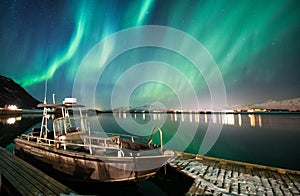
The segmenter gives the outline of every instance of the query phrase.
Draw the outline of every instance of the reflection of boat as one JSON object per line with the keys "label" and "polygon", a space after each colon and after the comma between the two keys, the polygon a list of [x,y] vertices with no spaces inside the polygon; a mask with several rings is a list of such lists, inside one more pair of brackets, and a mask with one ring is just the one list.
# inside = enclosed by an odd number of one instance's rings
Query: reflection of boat
{"label": "reflection of boat", "polygon": [[[43,118],[41,127],[37,129],[35,128],[28,134],[24,134],[14,140],[15,146],[15,154],[23,158],[28,161],[38,161],[49,166],[56,171],[73,179],[109,182],[143,179],[155,174],[157,170],[167,163],[169,160],[175,156],[175,152],[170,150],[163,149],[162,138],[162,133],[159,127],[153,127],[149,140],[139,137],[128,135],[107,133],[103,132],[92,132],[89,127],[86,118],[82,116],[80,105],[76,105],[76,99],[70,99],[62,104],[40,104],[39,107],[44,107]],[[53,130],[48,130],[47,111],[48,108],[60,108],[62,112],[62,117],[56,118],[53,122]],[[160,145],[153,144],[152,139],[152,135],[156,129],[160,135]],[[70,107],[73,112],[73,117],[70,117],[69,112]],[[74,108],[78,108],[78,112],[74,111]],[[75,118],[75,112],[79,117]]]}

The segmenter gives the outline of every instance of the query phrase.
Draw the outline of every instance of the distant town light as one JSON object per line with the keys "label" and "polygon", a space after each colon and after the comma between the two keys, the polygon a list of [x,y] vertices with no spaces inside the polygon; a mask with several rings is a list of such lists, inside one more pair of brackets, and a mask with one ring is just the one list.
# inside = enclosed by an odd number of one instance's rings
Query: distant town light
{"label": "distant town light", "polygon": [[18,109],[16,105],[8,105],[7,109],[10,110],[17,110]]}

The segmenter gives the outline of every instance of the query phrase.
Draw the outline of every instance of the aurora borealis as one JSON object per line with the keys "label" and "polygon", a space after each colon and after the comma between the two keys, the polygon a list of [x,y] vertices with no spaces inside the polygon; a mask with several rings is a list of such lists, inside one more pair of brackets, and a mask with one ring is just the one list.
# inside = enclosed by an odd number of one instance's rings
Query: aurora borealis
{"label": "aurora borealis", "polygon": [[[55,0],[51,1],[45,0],[36,1],[32,0],[1,0],[0,7],[0,74],[13,79],[26,89],[29,93],[39,100],[43,100],[45,79],[48,84],[48,100],[54,92],[58,100],[72,95],[73,83],[78,75],[79,68],[85,57],[93,47],[109,36],[120,31],[145,25],[159,25],[176,29],[189,35],[203,45],[218,67],[225,84],[228,105],[239,105],[257,103],[270,99],[279,100],[300,97],[299,57],[300,45],[300,2],[296,0],[280,1],[247,1],[227,0],[211,1],[193,0],[189,1],[171,0],[95,1]],[[205,77],[197,72],[194,66],[185,57],[172,51],[153,47],[144,47],[130,50],[120,55],[107,66],[100,78],[92,78],[85,76],[84,84],[97,83],[97,87],[95,95],[97,108],[110,108],[110,101],[112,92],[122,74],[136,65],[145,62],[161,62],[175,68],[180,73],[180,77],[170,73],[170,69],[151,70],[151,66],[144,69],[137,69],[135,75],[146,78],[155,75],[154,80],[147,83],[140,84],[134,91],[130,99],[131,105],[135,106],[161,102],[167,107],[175,107],[179,104],[178,94],[190,94],[186,90],[187,83],[192,85],[199,100],[199,108],[209,108],[210,102],[210,96]],[[120,43],[111,42],[104,46],[104,51],[99,58],[102,62],[119,47]],[[183,50],[192,53],[197,52],[182,40],[167,35],[159,38],[162,43],[169,39],[180,42]],[[169,77],[173,81],[176,89],[171,89],[162,83],[156,81]],[[145,39],[145,34],[141,33],[135,39]],[[188,107],[198,109],[196,104],[191,103]],[[214,73],[208,76],[214,78]],[[124,42],[129,41],[124,38]]]}

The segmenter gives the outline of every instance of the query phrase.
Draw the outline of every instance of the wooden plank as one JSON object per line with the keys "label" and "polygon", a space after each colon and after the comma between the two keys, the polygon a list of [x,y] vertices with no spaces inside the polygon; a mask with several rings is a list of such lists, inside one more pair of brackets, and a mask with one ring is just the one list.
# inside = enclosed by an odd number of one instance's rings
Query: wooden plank
{"label": "wooden plank", "polygon": [[295,174],[300,175],[300,171],[295,170],[285,169],[268,166],[256,164],[249,163],[237,161],[223,159],[219,158],[211,157],[200,155],[195,155],[188,153],[181,153],[183,152],[179,153],[179,156],[185,156],[190,157],[197,156],[197,159],[201,159],[205,160],[221,162],[224,164],[225,163],[230,163],[234,165],[239,165],[244,166],[247,168],[251,168],[249,169],[256,168],[263,169],[271,171],[274,171],[283,174],[287,173],[291,174]]}
{"label": "wooden plank", "polygon": [[225,160],[216,158],[205,157],[200,155],[193,159],[191,159],[191,155],[184,157],[186,153],[182,153],[177,159],[184,160],[189,163],[186,166],[196,161],[200,163],[203,171],[205,167],[205,172],[199,172],[196,176],[192,169],[185,169],[184,173],[195,179],[194,183],[187,194],[189,195],[216,194],[214,195],[222,194],[229,195],[233,194],[235,195],[239,194],[246,195],[299,195],[300,185],[300,171],[290,170],[258,165]]}
{"label": "wooden plank", "polygon": [[41,181],[43,182],[43,186],[44,185],[49,189],[55,190],[56,193],[58,193],[62,191],[64,191],[61,187],[57,181],[53,181],[53,179],[43,173],[39,172],[40,171],[35,168],[27,166],[29,165],[27,164],[17,164],[19,163],[17,159],[13,158],[14,159],[8,158],[8,160],[12,165],[15,164],[15,167],[19,168],[22,171],[20,172],[29,178],[30,178],[34,176],[34,179],[37,179],[33,182],[36,182],[36,180]]}
{"label": "wooden plank", "polygon": [[29,173],[31,173],[29,174],[35,177],[33,178],[38,178],[43,181],[44,181],[44,185],[45,185],[49,188],[56,190],[56,193],[67,192],[71,192],[72,190],[65,186],[62,186],[62,184],[53,179],[31,165],[29,164],[19,164],[19,162],[24,162],[23,160],[15,156],[11,153],[7,152],[3,153],[10,158],[9,159],[14,163],[19,165],[18,166]]}
{"label": "wooden plank", "polygon": [[291,181],[292,182],[296,189],[297,190],[294,190],[296,193],[300,195],[300,179],[299,178],[297,179],[295,175],[289,174],[287,176]]}
{"label": "wooden plank", "polygon": [[15,170],[14,171],[11,167],[1,160],[0,163],[1,161],[0,167],[1,165],[1,175],[11,183],[15,189],[16,189],[21,193],[24,195],[32,195],[38,193],[39,191],[38,189],[30,184],[28,184],[26,179],[22,176],[18,175]]}
{"label": "wooden plank", "polygon": [[69,194],[71,193],[76,193],[69,188],[53,179],[34,167],[23,160],[15,156],[11,153],[0,147],[0,173],[5,180],[7,180],[19,193],[23,195],[60,195],[61,193],[65,193]]}
{"label": "wooden plank", "polygon": [[9,170],[9,172],[18,177],[18,180],[22,182],[25,185],[30,187],[30,189],[34,189],[36,188],[38,190],[37,193],[39,192],[45,194],[45,195],[56,194],[60,192],[59,190],[58,190],[54,187],[50,185],[46,179],[40,177],[33,172],[32,172],[29,170],[24,170],[21,166],[21,165],[15,163],[9,159],[4,157],[6,156],[2,156],[2,161],[5,165],[6,162],[6,170],[10,169]]}

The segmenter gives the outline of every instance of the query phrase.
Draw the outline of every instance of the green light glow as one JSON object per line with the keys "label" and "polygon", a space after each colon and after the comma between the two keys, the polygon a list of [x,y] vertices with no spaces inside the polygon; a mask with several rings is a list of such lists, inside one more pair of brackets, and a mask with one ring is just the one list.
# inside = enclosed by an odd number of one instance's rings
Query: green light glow
{"label": "green light glow", "polygon": [[[288,90],[286,97],[297,97],[299,93],[295,95],[297,85],[299,81],[298,72],[299,31],[300,3],[296,0],[275,0],[271,2],[256,0],[237,1],[233,0],[205,1],[183,1],[179,0],[171,1],[141,0],[125,1],[103,1],[90,0],[76,2],[70,1],[59,1],[55,5],[50,1],[41,1],[35,4],[22,1],[7,3],[0,3],[1,18],[0,45],[1,74],[12,78],[28,90],[37,98],[43,86],[41,83],[48,79],[54,92],[60,93],[62,82],[67,90],[71,88],[79,66],[85,56],[91,48],[111,34],[125,29],[143,25],[160,25],[175,28],[189,34],[200,42],[217,63],[224,79],[226,88],[242,94],[245,99],[255,94],[248,95],[247,88],[252,88],[263,95],[263,99],[271,98],[268,94],[275,85],[282,85],[282,89],[291,89],[292,85],[294,90]],[[167,51],[157,50],[150,51],[141,49],[128,54],[105,72],[106,76],[101,79],[101,92],[97,95],[100,100],[108,100],[112,88],[120,75],[136,63],[153,60],[167,63],[177,68],[195,87],[199,96],[207,93],[206,83],[201,75],[196,71],[194,66],[184,58]],[[135,93],[137,99],[150,100],[159,96],[162,100],[170,97],[170,92],[160,85],[153,83],[139,88]],[[105,62],[108,55],[118,48],[119,43],[110,43],[105,46],[105,52],[99,56],[98,61]],[[174,37],[174,42],[180,42],[182,49],[196,55],[198,53],[184,41]],[[178,89],[184,90],[186,83],[178,81],[175,76],[174,83],[178,84]],[[170,77],[166,71],[162,70],[158,74],[161,78]],[[87,78],[85,82],[89,83],[95,82],[95,78]],[[163,42],[170,37],[166,35],[158,38]],[[137,40],[146,38],[141,34],[136,36]],[[264,89],[260,90],[261,84],[265,84]]]}
{"label": "green light glow", "polygon": [[84,33],[84,27],[85,23],[82,15],[77,23],[76,29],[74,34],[72,38],[69,43],[69,47],[67,49],[61,56],[57,57],[56,58],[48,67],[47,71],[33,77],[28,78],[23,78],[23,80],[19,81],[18,82],[24,87],[32,85],[52,78],[55,73],[60,67],[66,63],[73,57],[77,50],[79,46]]}
{"label": "green light glow", "polygon": [[155,2],[155,0],[145,0],[142,6],[142,10],[141,8],[139,15],[138,14],[137,24],[135,25],[139,25],[143,24],[144,20],[149,13],[149,11]]}

